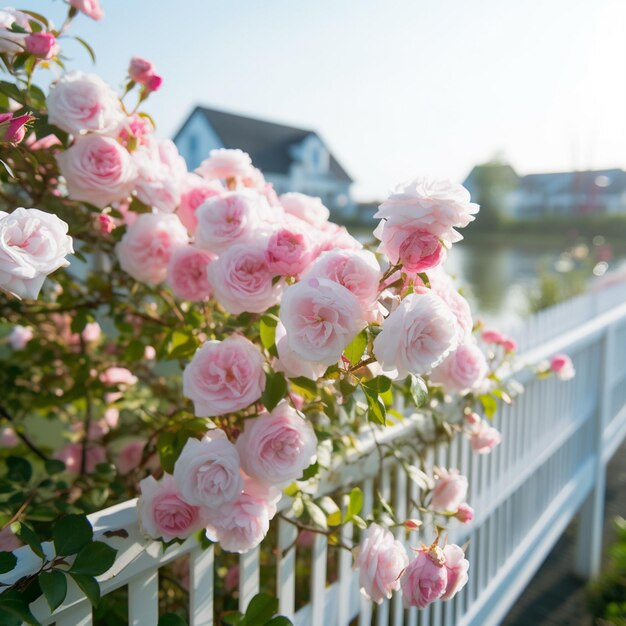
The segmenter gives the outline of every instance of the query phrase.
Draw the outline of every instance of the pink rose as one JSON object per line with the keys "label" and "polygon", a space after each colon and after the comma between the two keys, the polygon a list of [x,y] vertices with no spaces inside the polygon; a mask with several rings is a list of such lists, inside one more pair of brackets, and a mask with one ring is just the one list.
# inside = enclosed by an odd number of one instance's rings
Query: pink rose
{"label": "pink rose", "polygon": [[88,322],[85,326],[81,334],[84,341],[88,343],[95,342],[99,340],[101,335],[101,329],[100,325],[96,322]]}
{"label": "pink rose", "polygon": [[158,284],[166,278],[168,265],[176,249],[188,246],[188,233],[175,214],[153,214],[145,213],[139,215],[132,225],[127,230],[116,249],[121,268],[138,281],[154,284]]}
{"label": "pink rose", "polygon": [[359,570],[359,583],[363,596],[379,604],[386,598],[391,598],[392,592],[400,588],[400,577],[410,562],[405,549],[400,541],[396,540],[390,531],[376,524],[371,524],[362,536],[354,566]]}
{"label": "pink rose", "polygon": [[144,359],[152,361],[156,358],[156,351],[154,347],[149,345],[145,347],[144,354]]}
{"label": "pink rose", "polygon": [[92,19],[97,21],[104,17],[104,13],[100,5],[99,0],[68,0],[70,5],[83,13]]}
{"label": "pink rose", "polygon": [[19,325],[15,325],[8,337],[9,344],[14,351],[18,351],[23,350],[32,339],[34,335],[32,328]]}
{"label": "pink rose", "polygon": [[35,133],[31,133],[27,139],[26,143],[32,151],[43,150],[47,150],[55,146],[61,145],[60,140],[56,136],[52,134],[46,135],[40,139],[36,139]]}
{"label": "pink rose", "polygon": [[569,356],[565,354],[558,354],[553,356],[550,363],[550,370],[556,374],[560,380],[565,381],[574,378],[576,372],[572,362]]}
{"label": "pink rose", "polygon": [[148,145],[151,141],[151,137],[154,130],[154,127],[150,119],[142,115],[136,113],[126,117],[120,128],[118,138],[121,144],[131,152],[142,146]]}
{"label": "pink rose", "polygon": [[400,304],[384,321],[383,328],[374,341],[374,353],[384,372],[391,376],[405,378],[409,373],[423,374],[440,364],[456,347],[456,326],[454,316],[443,300],[430,291],[424,294],[413,293],[405,297]]}
{"label": "pink rose", "polygon": [[283,286],[280,282],[273,284],[272,275],[268,266],[265,254],[266,246],[261,242],[254,241],[249,243],[233,245],[226,250],[218,259],[209,265],[209,281],[213,288],[215,298],[229,313],[237,315],[243,312],[261,313],[279,302]]}
{"label": "pink rose", "polygon": [[252,191],[226,192],[221,195],[208,198],[196,211],[197,226],[195,232],[195,242],[199,247],[218,254],[225,252],[232,244],[249,241],[257,237],[257,230],[260,225],[260,214],[267,208],[261,205],[266,202],[262,197]]}
{"label": "pink rose", "polygon": [[250,177],[254,175],[254,169],[249,155],[238,149],[216,149],[210,151],[209,158],[203,161],[195,171],[201,176],[209,180],[216,179],[224,179],[224,180]]}
{"label": "pink rose", "polygon": [[472,521],[474,516],[474,512],[473,508],[466,503],[462,503],[458,508],[456,512],[455,516],[462,524],[467,524]]}
{"label": "pink rose", "polygon": [[276,326],[275,337],[275,343],[279,358],[274,362],[274,369],[285,373],[287,377],[292,378],[303,376],[312,380],[316,380],[322,376],[327,368],[327,364],[305,360],[292,350],[287,339],[285,327],[280,321]]}
{"label": "pink rose", "polygon": [[222,341],[208,341],[199,348],[183,372],[183,394],[193,401],[196,415],[200,417],[212,417],[241,410],[259,399],[265,387],[266,377],[263,367],[264,360],[258,348],[247,339],[238,335],[233,335]]}
{"label": "pink rose", "polygon": [[350,234],[344,226],[340,226],[331,222],[327,222],[323,224],[318,233],[319,252],[330,251],[337,249],[348,250],[359,250],[363,248],[362,244]]}
{"label": "pink rose", "polygon": [[135,56],[131,58],[128,71],[129,76],[132,81],[143,84],[154,74],[154,65],[148,60],[142,57]]}
{"label": "pink rose", "polygon": [[459,506],[466,499],[468,488],[468,481],[466,477],[460,474],[458,470],[454,469],[448,471],[442,468],[437,468],[435,484],[432,494],[431,507],[438,512],[456,512]]}
{"label": "pink rose", "polygon": [[201,301],[210,297],[211,293],[211,287],[208,280],[208,266],[216,257],[208,252],[191,246],[177,248],[169,261],[167,281],[175,296],[182,299],[192,301]]}
{"label": "pink rose", "polygon": [[2,427],[0,430],[0,445],[4,448],[11,448],[17,446],[19,443],[19,439],[15,431],[12,427]]}
{"label": "pink rose", "polygon": [[447,571],[447,585],[445,591],[441,597],[442,600],[450,600],[460,589],[464,587],[468,580],[469,561],[463,557],[465,557],[464,551],[458,545],[450,544],[444,547],[443,551],[445,558],[445,562],[444,566]]}
{"label": "pink rose", "polygon": [[226,551],[244,553],[260,544],[269,530],[269,523],[276,511],[276,502],[280,497],[280,491],[267,491],[254,485],[253,481],[247,480],[243,491],[235,501],[224,505],[220,508],[211,510],[207,530],[207,535],[210,539],[219,541],[221,548]]}
{"label": "pink rose", "polygon": [[271,235],[267,245],[266,256],[270,272],[274,275],[281,276],[300,276],[308,267],[315,256],[315,248],[313,242],[304,230],[289,225],[278,230]]}
{"label": "pink rose", "polygon": [[401,580],[402,596],[404,609],[413,606],[424,608],[443,596],[448,586],[447,571],[445,567],[445,557],[443,551],[437,546],[431,546],[430,548],[424,547],[418,551],[415,557],[408,565]]}
{"label": "pink rose", "polygon": [[155,539],[162,539],[167,542],[176,539],[185,539],[203,527],[206,522],[206,514],[200,507],[194,506],[184,501],[172,476],[166,473],[158,483],[151,475],[139,482],[141,494],[137,505],[140,526],[145,534]]}
{"label": "pink rose", "polygon": [[508,337],[503,341],[502,345],[505,351],[505,352],[510,353],[515,352],[517,349],[517,342],[513,339]]}
{"label": "pink rose", "polygon": [[315,262],[307,273],[306,277],[326,278],[341,285],[350,291],[356,298],[360,306],[363,318],[369,321],[372,317],[375,304],[377,299],[381,274],[380,266],[373,253],[363,250],[336,250],[323,253]]}
{"label": "pink rose", "polygon": [[56,157],[62,174],[66,180],[69,196],[74,200],[86,201],[102,209],[112,203],[126,199],[133,189],[136,178],[136,170],[129,153],[112,138],[91,134],[77,139],[73,146]]}
{"label": "pink rose", "polygon": [[374,217],[382,220],[374,232],[375,236],[385,243],[389,239],[384,230],[404,229],[406,231],[424,231],[435,235],[441,240],[449,244],[459,241],[462,237],[454,228],[467,226],[474,218],[479,209],[478,205],[470,202],[470,194],[464,187],[446,180],[430,180],[419,178],[399,186],[379,208]]}
{"label": "pink rose", "polygon": [[186,166],[174,143],[169,140],[161,141],[151,138],[146,138],[141,146],[133,152],[132,158],[137,170],[137,178],[135,184],[135,188],[138,198],[145,204],[161,212],[172,213],[180,203],[180,194],[184,179],[187,174]]}
{"label": "pink rose", "polygon": [[248,475],[278,487],[283,487],[300,478],[304,470],[314,461],[316,454],[317,440],[311,424],[284,400],[269,413],[264,413],[255,418],[246,420],[244,430],[237,440],[236,445],[244,472]]}
{"label": "pink rose", "polygon": [[430,378],[432,382],[443,385],[447,389],[462,392],[469,389],[474,389],[480,386],[488,372],[488,366],[484,354],[474,342],[467,342],[462,344],[432,371]]}
{"label": "pink rose", "polygon": [[352,293],[343,286],[324,278],[308,278],[286,289],[284,294],[280,312],[280,319],[286,330],[287,341],[290,349],[304,359],[330,365],[338,361],[347,345],[351,342],[363,326],[362,317],[358,302]]}
{"label": "pink rose", "polygon": [[[76,474],[80,472],[82,464],[83,443],[71,443],[66,445],[60,450],[55,453],[54,458],[65,462],[65,470],[70,473]],[[97,465],[106,462],[106,452],[101,446],[93,445],[88,445],[86,453],[86,473],[93,473]]]}
{"label": "pink rose", "polygon": [[386,255],[393,264],[401,263],[405,272],[413,273],[423,272],[442,263],[446,257],[446,250],[438,236],[425,230],[409,229],[401,225],[396,227],[390,226],[384,228],[382,234],[383,240],[377,250]]}
{"label": "pink rose", "polygon": [[500,432],[489,424],[490,423],[483,419],[471,426],[469,433],[469,439],[473,451],[479,454],[489,454],[493,448],[501,443],[502,438]]}
{"label": "pink rose", "polygon": [[106,385],[120,385],[131,386],[136,384],[138,380],[127,368],[121,367],[110,367],[101,373],[99,377],[101,382]]}
{"label": "pink rose", "polygon": [[145,442],[141,440],[132,440],[123,444],[116,457],[115,464],[120,474],[125,475],[138,468],[142,460],[145,447]]}
{"label": "pink rose", "polygon": [[99,76],[78,71],[71,71],[63,74],[60,78],[51,88],[47,99],[49,122],[74,135],[89,131],[106,135],[115,135],[125,117],[118,95]]}
{"label": "pink rose", "polygon": [[192,235],[196,231],[197,224],[196,210],[209,198],[218,196],[224,193],[224,189],[220,182],[216,180],[212,181],[207,181],[195,174],[188,173],[183,180],[180,199],[180,203],[177,209],[177,213],[181,221]]}
{"label": "pink rose", "polygon": [[26,114],[16,117],[11,113],[0,113],[0,142],[5,142],[15,144],[19,144],[24,139],[26,131],[26,125],[36,118],[30,114]]}
{"label": "pink rose", "polygon": [[201,505],[211,509],[216,509],[227,503],[233,502],[239,495],[243,488],[243,481],[240,471],[240,458],[236,448],[227,438],[225,433],[220,430],[211,430],[201,441],[193,438],[188,439],[175,465],[174,472],[174,477],[184,500],[192,504]]}
{"label": "pink rose", "polygon": [[429,272],[429,278],[431,283],[432,291],[438,295],[446,304],[456,319],[456,334],[458,342],[461,343],[472,334],[473,324],[471,309],[468,302],[458,291],[455,286],[451,277],[445,272],[440,265]]}
{"label": "pink rose", "polygon": [[9,214],[0,210],[0,289],[12,294],[19,298],[37,298],[46,277],[57,269],[70,265],[65,256],[74,253],[72,239],[68,234],[68,225],[56,216],[33,208],[28,209],[19,207]]}
{"label": "pink rose", "polygon": [[324,223],[328,221],[330,214],[328,208],[324,206],[320,198],[308,196],[304,194],[295,192],[292,192],[283,194],[279,197],[279,201],[286,212],[297,217],[314,226],[321,227]]}
{"label": "pink rose", "polygon": [[25,39],[26,50],[31,54],[39,58],[46,59],[53,57],[58,49],[55,36],[51,33],[42,31],[28,35]]}

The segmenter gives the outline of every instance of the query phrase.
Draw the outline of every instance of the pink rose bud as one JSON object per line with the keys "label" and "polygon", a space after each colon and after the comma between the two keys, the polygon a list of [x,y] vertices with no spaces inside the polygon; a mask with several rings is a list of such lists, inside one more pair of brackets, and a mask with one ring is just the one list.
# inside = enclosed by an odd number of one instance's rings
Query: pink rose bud
{"label": "pink rose bud", "polygon": [[565,381],[572,379],[575,375],[575,369],[571,360],[570,357],[564,354],[558,354],[551,358],[550,366],[550,370],[556,374],[560,380]]}
{"label": "pink rose bud", "polygon": [[57,47],[56,44],[56,39],[53,34],[46,32],[39,32],[28,35],[25,39],[26,50],[31,54],[42,59],[48,59],[54,56]]}
{"label": "pink rose bud", "polygon": [[154,360],[156,356],[156,351],[154,347],[150,345],[149,345],[145,347],[144,354],[144,359],[149,360]]}
{"label": "pink rose bud", "polygon": [[99,20],[105,15],[100,5],[99,0],[69,0],[69,4],[74,8],[82,12],[93,20]]}
{"label": "pink rose bud", "polygon": [[4,427],[0,429],[0,445],[4,448],[11,448],[17,446],[19,442],[19,439],[15,431],[12,427]]}
{"label": "pink rose bud", "polygon": [[15,117],[10,113],[0,113],[0,143],[4,142],[16,144],[20,143],[24,138],[26,131],[26,124],[35,119],[33,115],[27,114]]}
{"label": "pink rose bud", "polygon": [[113,231],[115,227],[115,223],[113,219],[109,214],[102,213],[97,216],[97,223],[99,231],[104,235],[108,235]]}
{"label": "pink rose bud", "polygon": [[500,331],[489,329],[487,329],[482,332],[481,336],[482,340],[487,343],[502,344],[505,339],[504,335]]}
{"label": "pink rose bud", "polygon": [[461,523],[466,524],[472,521],[474,514],[474,510],[466,503],[462,503],[458,508],[455,516]]}
{"label": "pink rose bud", "polygon": [[404,525],[407,530],[412,531],[420,529],[424,523],[420,520],[414,519],[409,519],[404,522]]}
{"label": "pink rose bud", "polygon": [[[65,446],[54,455],[54,458],[65,462],[66,472],[78,474],[81,470],[83,446],[81,443],[70,443]],[[87,473],[93,473],[97,465],[106,462],[106,452],[101,446],[93,445],[89,445],[86,452],[86,468]]]}
{"label": "pink rose bud", "polygon": [[14,351],[23,350],[33,337],[33,332],[32,328],[19,325],[16,325],[8,336],[8,341]]}
{"label": "pink rose bud", "polygon": [[129,77],[135,82],[143,84],[152,76],[154,75],[154,66],[150,61],[142,57],[134,56],[131,59],[128,71]]}
{"label": "pink rose bud", "polygon": [[444,600],[449,600],[468,582],[468,575],[469,563],[465,556],[464,551],[458,545],[450,544],[445,547],[443,551],[445,558],[445,562],[444,566],[447,572],[447,584],[444,592],[440,599]]}
{"label": "pink rose bud", "polygon": [[416,556],[406,569],[401,580],[403,604],[406,609],[412,606],[424,608],[441,597],[446,592],[448,585],[448,572],[445,566],[445,557],[443,551],[437,546],[431,546],[430,548],[424,547],[418,551]]}
{"label": "pink rose bud", "polygon": [[514,352],[517,348],[517,343],[514,339],[507,337],[506,337],[502,343],[504,350],[508,353]]}
{"label": "pink rose bud", "polygon": [[100,375],[101,382],[106,385],[126,385],[130,386],[136,384],[138,379],[127,368],[119,367],[110,367]]}
{"label": "pink rose bud", "polygon": [[502,438],[500,432],[489,424],[486,420],[481,420],[472,426],[469,435],[470,443],[473,451],[479,454],[488,454],[493,448],[501,443]]}
{"label": "pink rose bud", "polygon": [[477,413],[473,412],[468,414],[467,414],[465,418],[468,425],[474,425],[479,424],[482,420],[482,419]]}
{"label": "pink rose bud", "polygon": [[144,88],[149,92],[154,92],[158,90],[162,85],[163,79],[160,75],[154,74],[145,82]]}
{"label": "pink rose bud", "polygon": [[438,511],[456,512],[467,496],[468,486],[468,480],[455,469],[449,470],[438,468],[436,471],[437,476],[432,497],[432,508]]}

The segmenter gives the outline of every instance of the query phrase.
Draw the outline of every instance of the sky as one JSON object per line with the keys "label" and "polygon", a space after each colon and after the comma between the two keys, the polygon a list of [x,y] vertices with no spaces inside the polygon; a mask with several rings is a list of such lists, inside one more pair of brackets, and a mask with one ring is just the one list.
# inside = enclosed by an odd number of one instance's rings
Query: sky
{"label": "sky", "polygon": [[[512,164],[518,173],[626,167],[626,0],[340,0],[100,0],[106,16],[99,23],[79,15],[70,31],[91,42],[97,55],[96,72],[116,87],[122,85],[130,56],[139,55],[151,59],[164,79],[163,87],[150,100],[145,109],[155,117],[160,137],[172,137],[195,105],[200,104],[318,131],[355,182],[354,195],[361,200],[381,198],[398,182],[417,176],[437,176],[462,181],[474,165],[500,156]],[[25,0],[18,6],[39,11],[61,23],[67,8],[61,0]],[[71,67],[94,71],[87,54],[73,41],[62,42]]]}

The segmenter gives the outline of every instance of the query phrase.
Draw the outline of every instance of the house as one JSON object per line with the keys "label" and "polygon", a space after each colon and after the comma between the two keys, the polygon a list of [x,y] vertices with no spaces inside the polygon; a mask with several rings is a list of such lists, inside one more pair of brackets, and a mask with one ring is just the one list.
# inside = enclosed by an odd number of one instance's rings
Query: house
{"label": "house", "polygon": [[295,191],[319,197],[331,211],[331,219],[349,219],[354,215],[355,207],[350,194],[352,179],[336,159],[318,133],[314,131],[198,106],[193,111],[176,134],[173,140],[190,170],[195,169],[208,155],[210,150],[220,148],[239,148],[251,156],[253,164],[262,171],[267,181],[272,183],[277,193]]}
{"label": "house", "polygon": [[619,169],[596,170],[533,174],[518,176],[510,165],[499,162],[492,162],[474,167],[464,182],[473,199],[487,209],[486,214],[513,219],[534,219],[549,216],[567,217],[589,215],[605,215],[626,214],[626,171]]}

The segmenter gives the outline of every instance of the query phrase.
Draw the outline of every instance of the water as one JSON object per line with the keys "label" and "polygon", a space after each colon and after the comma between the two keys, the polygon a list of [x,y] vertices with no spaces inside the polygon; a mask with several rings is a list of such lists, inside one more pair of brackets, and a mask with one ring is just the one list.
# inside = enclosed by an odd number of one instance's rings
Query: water
{"label": "water", "polygon": [[[445,264],[446,271],[456,277],[463,293],[469,299],[475,317],[483,320],[486,324],[510,329],[531,312],[530,296],[538,291],[541,274],[555,271],[563,261],[564,246],[547,242],[531,242],[520,238],[519,242],[471,242],[463,241],[454,245]],[[609,262],[608,271],[626,268],[626,250],[621,249]],[[371,231],[356,229],[351,233],[364,243],[372,241]],[[594,263],[587,259],[589,276]],[[590,250],[591,256],[595,254],[593,245]]]}

